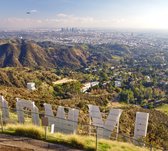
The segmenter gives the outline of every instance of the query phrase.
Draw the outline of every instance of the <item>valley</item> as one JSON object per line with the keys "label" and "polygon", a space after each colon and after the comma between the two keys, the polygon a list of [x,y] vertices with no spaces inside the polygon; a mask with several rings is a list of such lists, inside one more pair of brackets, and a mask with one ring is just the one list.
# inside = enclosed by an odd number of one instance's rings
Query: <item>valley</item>
{"label": "valley", "polygon": [[[20,39],[12,39],[6,40],[2,39],[0,43],[0,95],[4,96],[9,103],[10,108],[15,108],[15,104],[16,98],[20,98],[34,101],[41,111],[44,111],[43,103],[50,103],[55,111],[59,105],[74,108],[79,108],[81,113],[79,119],[82,124],[89,120],[82,115],[88,114],[87,104],[99,105],[101,111],[108,113],[111,107],[124,109],[124,111],[121,117],[120,129],[120,133],[125,135],[132,136],[133,134],[135,112],[140,111],[150,113],[148,133],[145,142],[160,147],[167,147],[167,133],[168,118],[166,110],[157,111],[157,108],[161,107],[167,104],[167,93],[168,95],[167,87],[168,83],[167,70],[167,50],[150,51],[148,47],[141,49],[135,46],[120,44],[99,44],[95,45],[87,44],[80,44],[62,45],[47,41],[41,42],[37,42],[32,40]],[[28,90],[26,86],[29,82],[35,83],[36,90],[32,91]]]}

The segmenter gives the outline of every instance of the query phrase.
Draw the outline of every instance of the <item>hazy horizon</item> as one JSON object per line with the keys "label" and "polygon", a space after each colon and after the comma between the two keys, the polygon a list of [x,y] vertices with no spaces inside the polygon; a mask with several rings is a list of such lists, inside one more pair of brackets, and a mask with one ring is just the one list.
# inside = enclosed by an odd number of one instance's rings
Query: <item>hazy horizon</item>
{"label": "hazy horizon", "polygon": [[106,0],[106,3],[102,0],[88,1],[90,0],[81,1],[83,0],[59,0],[55,1],[51,0],[16,0],[14,1],[6,0],[1,2],[0,9],[0,29],[8,30],[6,29],[14,30],[19,30],[35,28],[49,28],[70,27],[87,28],[110,29],[146,30],[162,30],[160,31],[168,30],[168,23],[167,19],[168,13],[168,1],[164,0],[155,0],[149,1],[143,0],[139,1],[127,0]]}

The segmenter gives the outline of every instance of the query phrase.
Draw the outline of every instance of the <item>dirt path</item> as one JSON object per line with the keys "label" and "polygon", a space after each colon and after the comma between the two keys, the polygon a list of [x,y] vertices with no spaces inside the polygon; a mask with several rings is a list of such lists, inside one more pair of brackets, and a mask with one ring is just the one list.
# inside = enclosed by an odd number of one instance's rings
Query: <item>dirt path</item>
{"label": "dirt path", "polygon": [[75,81],[77,81],[73,79],[63,78],[63,79],[55,81],[55,82],[52,83],[56,85],[59,84],[67,83]]}
{"label": "dirt path", "polygon": [[4,134],[0,134],[0,151],[79,151],[81,150],[73,149],[69,148],[61,145],[49,143],[39,140],[32,139],[30,138],[14,136]]}

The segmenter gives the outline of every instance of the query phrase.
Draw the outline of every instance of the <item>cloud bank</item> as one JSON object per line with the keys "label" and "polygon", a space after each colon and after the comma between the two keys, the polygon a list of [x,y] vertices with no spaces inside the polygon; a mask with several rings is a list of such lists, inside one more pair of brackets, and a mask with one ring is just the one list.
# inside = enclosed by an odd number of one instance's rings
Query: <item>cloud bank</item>
{"label": "cloud bank", "polygon": [[[59,13],[60,14],[56,14],[55,17],[51,18],[39,19],[34,19],[28,16],[27,18],[16,18],[0,19],[1,24],[1,28],[19,29],[32,28],[49,28],[68,27],[88,27],[95,28],[99,27],[104,28],[150,28],[151,26],[155,28],[155,25],[158,25],[159,20],[157,20],[154,18],[144,17],[143,19],[142,17],[136,18],[126,18],[128,19],[122,18],[103,19],[99,19],[88,16],[84,17],[81,17],[69,14]],[[167,28],[168,23],[167,21],[162,28],[164,28],[164,26]],[[37,10],[31,10],[31,12],[37,12]],[[161,24],[160,22],[159,26]]]}

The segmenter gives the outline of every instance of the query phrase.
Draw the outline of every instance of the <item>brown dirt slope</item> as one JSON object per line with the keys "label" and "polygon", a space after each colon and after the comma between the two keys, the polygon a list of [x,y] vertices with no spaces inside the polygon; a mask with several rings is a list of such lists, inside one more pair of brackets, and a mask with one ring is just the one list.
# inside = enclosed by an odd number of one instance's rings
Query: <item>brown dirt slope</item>
{"label": "brown dirt slope", "polygon": [[32,138],[21,137],[13,136],[4,134],[0,134],[0,150],[3,151],[80,151],[78,150],[69,148],[61,145],[49,143],[43,141],[31,139]]}

